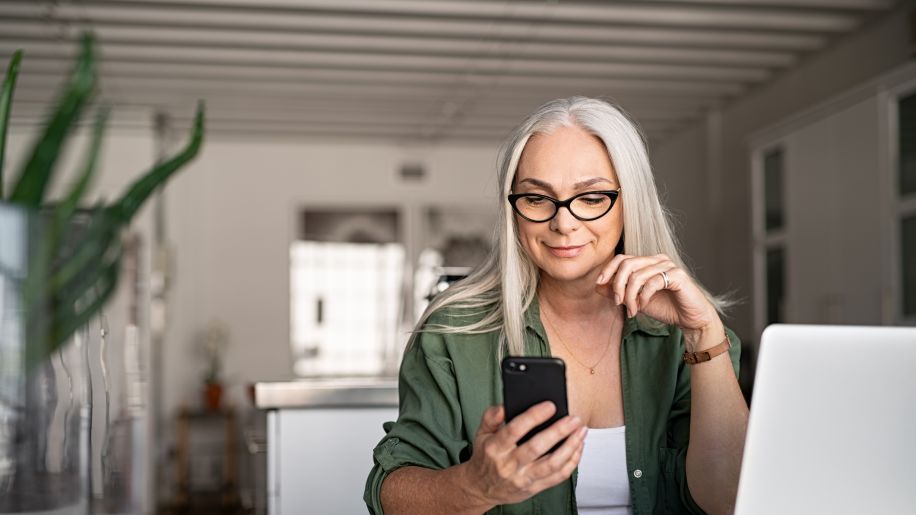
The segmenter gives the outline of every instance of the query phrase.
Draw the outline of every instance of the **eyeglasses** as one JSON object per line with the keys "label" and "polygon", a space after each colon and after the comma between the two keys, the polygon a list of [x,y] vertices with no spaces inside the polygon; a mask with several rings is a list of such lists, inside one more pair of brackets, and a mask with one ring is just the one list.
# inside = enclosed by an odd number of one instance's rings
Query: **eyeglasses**
{"label": "eyeglasses", "polygon": [[613,207],[620,193],[620,187],[616,190],[584,192],[562,201],[545,195],[532,193],[512,194],[508,195],[508,200],[517,214],[529,221],[537,223],[547,222],[555,217],[561,207],[566,207],[573,216],[581,221],[593,221],[607,214]]}

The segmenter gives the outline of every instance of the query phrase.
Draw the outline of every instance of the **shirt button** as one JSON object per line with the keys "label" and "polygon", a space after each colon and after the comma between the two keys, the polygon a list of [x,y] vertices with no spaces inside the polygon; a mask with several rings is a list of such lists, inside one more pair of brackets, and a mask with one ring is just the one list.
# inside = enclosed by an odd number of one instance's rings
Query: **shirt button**
{"label": "shirt button", "polygon": [[633,476],[638,479],[641,478],[643,473],[642,472],[640,469],[636,469],[633,473]]}

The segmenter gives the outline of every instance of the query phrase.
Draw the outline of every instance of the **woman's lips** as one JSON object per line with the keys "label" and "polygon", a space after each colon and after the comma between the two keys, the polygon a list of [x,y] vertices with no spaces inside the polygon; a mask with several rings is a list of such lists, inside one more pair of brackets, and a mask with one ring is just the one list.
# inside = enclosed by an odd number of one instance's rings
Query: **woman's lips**
{"label": "woman's lips", "polygon": [[578,256],[586,245],[557,247],[546,245],[551,254],[557,257],[566,258],[570,258]]}

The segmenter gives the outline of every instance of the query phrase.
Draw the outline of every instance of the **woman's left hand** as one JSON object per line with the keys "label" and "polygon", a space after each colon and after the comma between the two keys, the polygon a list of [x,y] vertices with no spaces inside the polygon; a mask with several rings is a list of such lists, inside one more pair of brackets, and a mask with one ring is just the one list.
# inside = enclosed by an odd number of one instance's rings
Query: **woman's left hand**
{"label": "woman's left hand", "polygon": [[[721,322],[714,307],[689,275],[681,268],[675,265],[668,256],[661,254],[653,256],[633,256],[618,253],[605,267],[599,276],[596,286],[597,291],[613,300],[616,305],[625,304],[629,317],[642,313],[663,323],[675,325],[686,331],[703,330]],[[668,276],[667,288],[662,272]]]}

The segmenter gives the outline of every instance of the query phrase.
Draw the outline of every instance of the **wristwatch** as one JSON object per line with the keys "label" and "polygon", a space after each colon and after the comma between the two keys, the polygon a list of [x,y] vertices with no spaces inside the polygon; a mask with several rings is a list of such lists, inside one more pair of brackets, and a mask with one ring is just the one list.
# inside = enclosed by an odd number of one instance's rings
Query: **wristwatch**
{"label": "wristwatch", "polygon": [[713,358],[729,350],[731,346],[730,339],[726,333],[724,341],[714,347],[704,351],[694,352],[685,351],[683,358],[685,363],[692,365],[709,361]]}

